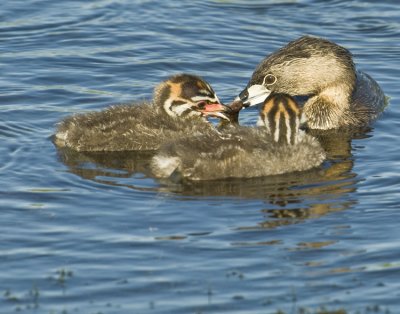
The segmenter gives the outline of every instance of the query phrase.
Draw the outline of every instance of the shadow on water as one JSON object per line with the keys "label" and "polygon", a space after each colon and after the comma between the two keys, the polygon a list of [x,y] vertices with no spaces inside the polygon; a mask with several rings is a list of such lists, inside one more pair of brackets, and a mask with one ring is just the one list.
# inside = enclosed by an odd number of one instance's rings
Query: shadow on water
{"label": "shadow on water", "polygon": [[353,131],[310,131],[320,142],[327,153],[327,161],[321,166],[308,171],[273,176],[248,179],[229,179],[199,182],[174,182],[170,180],[164,180],[147,187],[124,182],[124,179],[135,177],[144,178],[152,178],[149,169],[149,161],[155,152],[123,152],[101,153],[86,152],[82,153],[64,148],[58,149],[58,154],[61,161],[68,167],[69,171],[83,178],[104,184],[127,187],[135,190],[163,192],[189,197],[229,197],[252,200],[262,200],[268,204],[268,209],[261,210],[266,219],[255,226],[243,227],[243,229],[256,229],[273,228],[284,225],[294,224],[310,218],[317,218],[332,212],[345,210],[357,202],[351,195],[356,191],[357,174],[353,172],[354,161],[351,151],[351,141],[368,137],[370,129]]}

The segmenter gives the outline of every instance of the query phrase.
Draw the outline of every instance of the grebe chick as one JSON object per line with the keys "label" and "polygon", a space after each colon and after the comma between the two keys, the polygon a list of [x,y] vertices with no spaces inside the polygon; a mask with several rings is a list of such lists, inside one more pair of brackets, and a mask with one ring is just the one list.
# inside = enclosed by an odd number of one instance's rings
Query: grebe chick
{"label": "grebe chick", "polygon": [[238,97],[244,102],[245,106],[255,105],[262,102],[271,92],[286,93],[292,96],[307,96],[308,100],[304,103],[303,112],[307,119],[307,126],[312,129],[331,129],[343,127],[361,127],[366,126],[382,112],[385,106],[385,96],[378,84],[368,75],[355,69],[351,53],[345,48],[327,40],[320,38],[304,36],[288,44],[265,58],[256,68],[247,86]]}
{"label": "grebe chick", "polygon": [[301,118],[301,112],[296,102],[292,97],[282,94],[271,94],[261,107],[260,112],[259,127],[243,127],[231,128],[220,136],[213,134],[186,137],[163,145],[158,152],[152,159],[151,164],[152,173],[159,178],[165,178],[177,176],[190,180],[211,180],[227,178],[249,178],[281,174],[290,172],[307,170],[320,165],[325,158],[325,153],[317,140],[299,129]]}
{"label": "grebe chick", "polygon": [[77,151],[121,151],[144,150],[156,150],[165,141],[188,134],[201,134],[209,132],[216,132],[212,125],[206,121],[205,116],[215,116],[222,119],[228,119],[224,116],[223,111],[230,108],[221,104],[214,91],[209,84],[198,76],[187,74],[179,74],[171,77],[160,84],[155,88],[153,101],[136,104],[112,106],[102,111],[79,114],[68,117],[59,124],[54,139],[55,144],[60,147],[68,147]]}

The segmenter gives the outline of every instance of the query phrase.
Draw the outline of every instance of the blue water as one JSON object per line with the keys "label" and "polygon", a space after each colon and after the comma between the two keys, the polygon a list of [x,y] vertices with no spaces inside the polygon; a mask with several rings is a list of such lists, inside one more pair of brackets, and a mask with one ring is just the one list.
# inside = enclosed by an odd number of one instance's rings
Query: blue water
{"label": "blue water", "polygon": [[[331,311],[342,309],[348,313],[400,313],[400,163],[399,158],[400,102],[400,13],[398,1],[316,1],[311,0],[283,1],[207,0],[162,1],[140,0],[67,1],[28,0],[2,2],[0,9],[0,203],[0,313],[254,313],[314,313],[323,307]],[[109,105],[151,98],[153,86],[173,73],[186,72],[200,75],[210,82],[221,99],[228,103],[244,88],[256,65],[265,55],[305,33],[325,37],[351,49],[358,67],[376,79],[391,99],[385,112],[368,133],[350,141],[339,140],[323,169],[301,174],[251,180],[232,180],[191,185],[169,184],[153,180],[144,169],[147,158],[138,154],[99,156],[58,152],[51,141],[56,123],[70,114],[101,109]],[[250,125],[255,122],[257,111],[247,110],[241,114],[241,123]]]}

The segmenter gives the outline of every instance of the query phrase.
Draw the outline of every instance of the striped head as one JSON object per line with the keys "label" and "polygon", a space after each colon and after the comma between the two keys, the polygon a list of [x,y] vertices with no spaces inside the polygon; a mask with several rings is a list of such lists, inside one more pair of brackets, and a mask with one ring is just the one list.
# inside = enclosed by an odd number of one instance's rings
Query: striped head
{"label": "striped head", "polygon": [[279,143],[285,143],[291,145],[296,144],[301,133],[300,126],[302,119],[302,115],[299,106],[293,98],[286,94],[278,94],[272,93],[264,102],[261,106],[259,118],[257,125],[260,126],[265,126],[275,141]]}
{"label": "striped head", "polygon": [[219,100],[211,86],[201,78],[197,76],[189,74],[178,74],[171,77],[156,87],[154,93],[154,103],[162,108],[169,116],[174,117],[212,116],[228,120],[228,118],[224,113],[230,113],[230,108],[222,104]]}

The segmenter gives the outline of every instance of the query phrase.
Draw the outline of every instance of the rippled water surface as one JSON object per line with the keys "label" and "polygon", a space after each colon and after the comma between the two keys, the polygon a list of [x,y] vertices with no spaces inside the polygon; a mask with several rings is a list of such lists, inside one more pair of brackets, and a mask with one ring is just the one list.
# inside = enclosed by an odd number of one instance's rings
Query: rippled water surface
{"label": "rippled water surface", "polygon": [[[100,1],[68,0],[64,1],[29,0],[25,1],[5,1],[0,7],[0,175],[1,210],[0,273],[0,313],[47,313],[277,313],[278,309],[286,313],[315,312],[322,307],[331,311],[342,309],[348,313],[400,313],[400,180],[399,141],[400,13],[398,1],[278,1],[211,0],[199,1],[104,0]],[[345,46],[353,52],[357,66],[376,79],[390,98],[386,111],[367,134],[358,136],[350,142],[345,137],[332,143],[333,152],[322,168],[299,174],[249,180],[230,180],[197,184],[175,184],[155,181],[144,169],[148,156],[144,154],[81,154],[56,150],[50,138],[58,121],[73,113],[99,110],[109,105],[151,98],[153,86],[170,74],[184,72],[199,74],[209,81],[223,101],[230,102],[245,85],[258,62],[267,54],[303,34],[322,36]],[[246,110],[241,117],[243,124],[254,124],[257,114],[256,110]]]}

